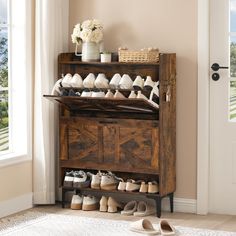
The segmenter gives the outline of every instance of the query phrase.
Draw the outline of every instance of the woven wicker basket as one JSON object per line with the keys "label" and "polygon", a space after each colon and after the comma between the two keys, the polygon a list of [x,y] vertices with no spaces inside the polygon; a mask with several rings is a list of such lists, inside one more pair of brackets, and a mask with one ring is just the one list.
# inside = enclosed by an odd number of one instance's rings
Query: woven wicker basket
{"label": "woven wicker basket", "polygon": [[133,62],[146,63],[150,62],[154,63],[159,62],[159,51],[158,49],[154,49],[150,50],[146,49],[138,51],[130,51],[126,49],[119,49],[118,52],[119,58],[119,62]]}

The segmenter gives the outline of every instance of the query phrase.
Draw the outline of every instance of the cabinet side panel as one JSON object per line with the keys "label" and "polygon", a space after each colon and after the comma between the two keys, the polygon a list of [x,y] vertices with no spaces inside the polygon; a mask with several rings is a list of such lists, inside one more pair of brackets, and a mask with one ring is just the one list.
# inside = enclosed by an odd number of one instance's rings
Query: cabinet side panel
{"label": "cabinet side panel", "polygon": [[176,188],[176,54],[161,54],[160,57],[160,109],[159,111],[160,137],[160,192],[161,196],[165,196],[166,194],[174,192]]}
{"label": "cabinet side panel", "polygon": [[59,151],[60,159],[63,160],[67,160],[68,158],[68,134],[67,136],[68,130],[67,123],[61,120],[60,120],[59,124],[60,128],[59,130],[60,140],[60,153]]}

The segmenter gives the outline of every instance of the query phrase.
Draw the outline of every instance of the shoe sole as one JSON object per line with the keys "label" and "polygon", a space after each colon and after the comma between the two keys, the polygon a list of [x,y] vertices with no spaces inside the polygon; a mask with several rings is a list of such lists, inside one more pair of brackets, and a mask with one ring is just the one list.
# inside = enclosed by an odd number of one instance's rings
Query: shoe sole
{"label": "shoe sole", "polygon": [[104,190],[116,190],[117,186],[116,184],[110,184],[108,185],[101,185],[101,189]]}
{"label": "shoe sole", "polygon": [[107,212],[107,205],[100,205],[99,211],[102,212]]}
{"label": "shoe sole", "polygon": [[114,213],[118,212],[118,211],[116,206],[108,206],[108,212],[110,213]]}
{"label": "shoe sole", "polygon": [[94,189],[100,189],[100,185],[98,184],[91,184],[91,188]]}
{"label": "shoe sole", "polygon": [[82,210],[85,211],[91,211],[99,209],[98,208],[98,204],[94,204],[86,205],[83,204],[82,206]]}
{"label": "shoe sole", "polygon": [[72,202],[71,207],[71,209],[74,210],[81,210],[82,206],[82,204],[73,204]]}

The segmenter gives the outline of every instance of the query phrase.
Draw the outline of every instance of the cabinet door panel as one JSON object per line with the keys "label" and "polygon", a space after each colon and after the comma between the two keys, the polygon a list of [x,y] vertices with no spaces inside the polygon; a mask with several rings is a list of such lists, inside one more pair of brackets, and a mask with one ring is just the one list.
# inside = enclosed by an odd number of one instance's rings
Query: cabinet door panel
{"label": "cabinet door panel", "polygon": [[68,133],[68,137],[69,143],[68,142],[69,150],[69,159],[76,159],[80,161],[81,162],[91,162],[89,161],[97,162],[98,160],[98,154],[99,146],[98,137],[99,130],[98,126],[94,125],[79,123],[74,123],[76,124],[69,125]]}
{"label": "cabinet door panel", "polygon": [[153,141],[153,138],[158,138],[157,132],[158,132],[157,128],[138,128],[120,127],[120,137],[119,141],[120,149],[119,147],[120,155],[120,164],[123,165],[128,166],[131,168],[156,169],[157,171],[158,165],[158,140]]}

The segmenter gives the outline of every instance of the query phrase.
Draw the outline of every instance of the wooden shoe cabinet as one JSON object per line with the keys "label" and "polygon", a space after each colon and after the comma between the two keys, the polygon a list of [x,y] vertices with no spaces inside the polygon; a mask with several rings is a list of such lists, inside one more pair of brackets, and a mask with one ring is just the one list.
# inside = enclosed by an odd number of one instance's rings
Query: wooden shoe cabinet
{"label": "wooden shoe cabinet", "polygon": [[[59,119],[59,143],[60,151],[59,157],[60,177],[61,185],[63,185],[64,176],[66,171],[80,169],[87,171],[94,171],[95,174],[97,170],[105,171],[108,170],[125,179],[133,178],[148,181],[157,181],[159,185],[159,192],[156,194],[133,192],[110,191],[114,194],[118,192],[124,194],[143,195],[156,201],[157,216],[161,217],[161,200],[165,197],[169,197],[171,213],[173,210],[173,198],[176,185],[176,89],[176,54],[159,54],[159,63],[121,63],[114,61],[109,63],[91,62],[93,63],[82,62],[72,53],[64,53],[59,55],[58,62],[58,75],[69,73],[73,74],[78,73],[84,78],[90,73],[104,73],[109,81],[115,73],[127,74],[134,80],[138,74],[144,78],[149,75],[155,81],[159,80],[159,109],[143,99],[113,98],[99,98],[72,96],[59,96],[43,95],[52,101],[60,104]],[[76,189],[62,186],[62,206],[64,207],[65,201],[65,192],[73,190],[80,192],[94,192],[103,194],[106,190],[96,190],[88,188],[84,189]],[[131,90],[122,90],[122,92],[127,98]],[[142,91],[148,97],[151,91]],[[77,91],[82,91],[78,87]]]}

